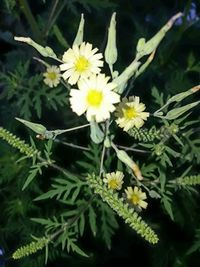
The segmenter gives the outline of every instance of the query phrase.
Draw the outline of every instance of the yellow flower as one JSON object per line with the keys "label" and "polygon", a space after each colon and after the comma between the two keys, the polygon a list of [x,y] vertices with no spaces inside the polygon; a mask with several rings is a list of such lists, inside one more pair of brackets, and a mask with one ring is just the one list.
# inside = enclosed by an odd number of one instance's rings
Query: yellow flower
{"label": "yellow flower", "polygon": [[139,103],[140,100],[139,97],[135,96],[136,97],[130,97],[129,100],[126,98],[124,98],[117,108],[117,112],[116,116],[119,118],[116,121],[116,122],[121,129],[122,127],[124,131],[127,131],[135,126],[137,128],[139,128],[143,126],[145,120],[149,117],[149,113],[147,112],[143,112],[145,109],[146,108],[144,104],[143,103]]}
{"label": "yellow flower", "polygon": [[146,194],[144,191],[143,193],[141,189],[140,189],[136,186],[135,185],[134,189],[131,187],[127,187],[127,189],[125,191],[127,198],[133,205],[138,207],[141,208],[139,207],[146,209],[148,204],[146,201],[143,200],[147,199]]}
{"label": "yellow flower", "polygon": [[59,68],[56,66],[50,66],[49,68],[48,66],[45,73],[43,73],[44,79],[44,83],[50,87],[53,88],[51,87],[56,87],[60,82],[61,76]]}
{"label": "yellow flower", "polygon": [[122,187],[124,174],[122,172],[118,171],[115,173],[116,172],[108,173],[106,174],[104,180],[103,178],[104,184],[105,182],[108,186],[108,188],[115,190],[120,190],[121,188]]}
{"label": "yellow flower", "polygon": [[100,69],[103,65],[103,60],[99,60],[104,56],[100,53],[95,53],[99,50],[96,48],[92,49],[92,44],[83,42],[80,46],[76,45],[76,44],[71,48],[66,51],[63,56],[62,59],[64,63],[60,65],[60,70],[65,72],[62,75],[64,79],[64,80],[68,80],[68,83],[72,85],[77,83],[77,81],[81,78],[86,78],[90,76],[92,74],[96,74],[100,73]]}
{"label": "yellow flower", "polygon": [[103,74],[93,75],[86,79],[80,79],[78,82],[78,86],[79,90],[77,89],[71,89],[70,93],[71,99],[70,97],[70,102],[72,110],[80,116],[81,115],[86,112],[86,116],[88,121],[92,121],[93,120],[97,122],[101,122],[106,120],[106,119],[110,118],[110,114],[115,110],[115,106],[113,104],[117,103],[121,100],[118,94],[112,91],[116,86],[114,83],[107,81],[110,79]]}

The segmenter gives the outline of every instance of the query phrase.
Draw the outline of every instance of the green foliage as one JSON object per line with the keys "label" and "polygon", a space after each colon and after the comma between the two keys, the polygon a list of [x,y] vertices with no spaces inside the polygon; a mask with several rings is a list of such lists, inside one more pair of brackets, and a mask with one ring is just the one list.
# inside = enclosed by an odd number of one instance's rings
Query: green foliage
{"label": "green foliage", "polygon": [[75,176],[71,175],[67,175],[67,179],[57,178],[53,181],[55,181],[53,185],[52,183],[52,189],[38,197],[34,200],[39,200],[50,199],[54,198],[59,199],[64,201],[68,199],[70,195],[71,202],[75,202],[83,186],[86,185],[86,182],[82,181]]}
{"label": "green foliage", "polygon": [[86,173],[97,172],[99,170],[100,164],[99,159],[101,152],[101,146],[98,145],[94,143],[93,143],[89,146],[89,150],[88,151],[84,151],[83,153],[87,160],[81,161],[77,161],[77,164],[82,167],[85,172]]}
{"label": "green foliage", "polygon": [[112,241],[112,237],[114,234],[116,229],[119,227],[116,218],[116,216],[113,210],[107,204],[102,202],[103,201],[99,201],[98,206],[98,208],[100,212],[100,219],[101,217],[100,224],[100,233],[102,236],[102,238],[105,242],[108,248],[111,249]]}
{"label": "green foliage", "polygon": [[16,5],[16,1],[14,0],[3,0],[4,3],[6,8],[9,12],[12,12],[14,8]]}
{"label": "green foliage", "polygon": [[0,95],[0,98],[4,99],[5,97],[8,101],[12,102],[12,106],[15,111],[15,116],[17,113],[21,117],[28,119],[32,116],[34,110],[39,118],[40,118],[42,114],[42,110],[43,104],[50,109],[58,110],[58,106],[59,107],[65,106],[68,102],[67,98],[68,92],[60,87],[59,86],[53,90],[49,89],[46,85],[41,85],[43,79],[41,74],[35,74],[34,76],[30,76],[29,70],[30,68],[30,62],[28,61],[24,63],[19,62],[16,67],[14,72],[4,73],[0,73],[0,82],[2,82],[4,86],[4,89]]}
{"label": "green foliage", "polygon": [[102,198],[103,200],[107,202],[110,207],[117,212],[117,214],[123,218],[127,224],[128,224],[139,234],[149,242],[155,245],[158,241],[158,237],[154,232],[141,218],[127,203],[124,203],[123,198],[119,198],[117,193],[115,193],[111,190],[107,189],[105,185],[103,185],[103,181],[98,177],[94,175],[93,175],[87,177],[88,181],[88,185],[92,188],[94,189],[95,193],[99,194]]}
{"label": "green foliage", "polygon": [[195,239],[192,245],[187,252],[187,255],[189,255],[195,252],[200,251],[200,229],[196,229],[195,234]]}

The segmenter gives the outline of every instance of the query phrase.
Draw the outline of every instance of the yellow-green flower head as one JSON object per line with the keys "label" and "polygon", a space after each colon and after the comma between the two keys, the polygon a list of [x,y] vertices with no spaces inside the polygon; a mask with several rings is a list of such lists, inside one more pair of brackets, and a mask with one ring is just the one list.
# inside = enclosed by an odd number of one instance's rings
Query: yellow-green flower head
{"label": "yellow-green flower head", "polygon": [[110,79],[103,74],[92,75],[85,79],[80,79],[78,82],[78,89],[71,89],[70,93],[71,99],[70,97],[70,102],[72,110],[80,116],[86,112],[86,116],[88,121],[92,121],[93,120],[97,122],[101,122],[106,120],[106,119],[110,118],[110,114],[116,109],[114,105],[120,101],[120,96],[116,93],[112,91],[116,86],[116,84],[107,81]]}
{"label": "yellow-green flower head", "polygon": [[45,74],[44,72],[43,74],[44,78],[44,83],[50,87],[53,88],[51,87],[56,87],[60,82],[61,77],[60,70],[57,66],[51,66],[47,67]]}
{"label": "yellow-green flower head", "polygon": [[64,79],[64,80],[68,80],[68,83],[72,85],[77,83],[77,81],[81,78],[86,78],[90,76],[92,74],[96,74],[100,73],[101,69],[99,68],[103,66],[103,61],[101,60],[104,56],[100,53],[97,53],[98,49],[96,48],[92,49],[92,44],[83,42],[79,47],[77,44],[74,44],[72,48],[68,49],[64,54],[62,58],[62,59],[64,63],[60,65],[60,70],[65,72],[62,75]]}
{"label": "yellow-green flower head", "polygon": [[143,200],[147,199],[146,194],[144,191],[143,193],[141,189],[140,189],[136,186],[135,185],[134,189],[131,187],[127,187],[127,189],[125,191],[127,198],[130,202],[132,204],[135,206],[139,207],[137,208],[142,208],[146,209],[148,204],[146,201]]}
{"label": "yellow-green flower head", "polygon": [[106,174],[104,180],[103,178],[104,183],[106,183],[108,187],[109,188],[115,190],[120,190],[122,187],[124,175],[122,172],[118,171],[116,172],[108,173]]}
{"label": "yellow-green flower head", "polygon": [[143,112],[145,109],[146,108],[144,104],[142,103],[140,103],[140,98],[137,96],[133,97],[131,97],[128,99],[126,98],[122,99],[122,101],[119,105],[117,109],[117,114],[115,115],[119,118],[116,121],[116,122],[121,129],[122,127],[124,131],[127,131],[135,126],[137,128],[139,128],[143,126],[144,122],[145,119],[146,121],[148,116],[149,118],[149,113],[147,112]]}

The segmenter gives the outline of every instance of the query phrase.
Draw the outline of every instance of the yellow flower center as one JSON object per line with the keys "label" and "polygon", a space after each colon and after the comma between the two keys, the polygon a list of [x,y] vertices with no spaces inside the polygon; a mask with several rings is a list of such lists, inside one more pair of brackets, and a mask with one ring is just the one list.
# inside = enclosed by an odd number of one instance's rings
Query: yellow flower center
{"label": "yellow flower center", "polygon": [[131,198],[132,203],[135,205],[137,205],[139,203],[140,199],[138,195],[134,194],[133,194]]}
{"label": "yellow flower center", "polygon": [[88,105],[91,106],[95,107],[99,107],[102,101],[103,97],[102,91],[101,93],[100,91],[93,89],[92,89],[88,92],[87,99]]}
{"label": "yellow flower center", "polygon": [[57,78],[57,74],[54,72],[49,72],[48,74],[48,78],[53,81]]}
{"label": "yellow flower center", "polygon": [[80,56],[76,62],[75,65],[76,70],[79,72],[84,72],[89,66],[89,62],[84,56]]}
{"label": "yellow flower center", "polygon": [[125,107],[127,108],[123,109],[123,114],[126,120],[127,119],[131,119],[137,117],[137,113],[134,107]]}
{"label": "yellow flower center", "polygon": [[109,181],[108,184],[110,188],[114,189],[118,188],[119,184],[117,181],[118,180],[113,179]]}

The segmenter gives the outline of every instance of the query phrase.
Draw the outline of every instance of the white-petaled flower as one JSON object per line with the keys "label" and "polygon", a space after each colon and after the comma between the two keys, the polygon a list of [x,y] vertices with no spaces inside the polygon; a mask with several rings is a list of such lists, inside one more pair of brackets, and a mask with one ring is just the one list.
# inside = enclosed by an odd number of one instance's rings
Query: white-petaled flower
{"label": "white-petaled flower", "polygon": [[110,79],[103,74],[92,75],[85,79],[80,79],[78,82],[78,86],[79,90],[77,89],[71,89],[70,93],[71,99],[70,97],[70,102],[72,110],[80,116],[86,112],[86,116],[88,121],[93,121],[100,122],[104,121],[109,118],[111,113],[116,109],[114,105],[120,101],[120,96],[116,93],[112,91],[116,86],[116,84],[107,81]]}
{"label": "white-petaled flower", "polygon": [[143,193],[141,189],[140,189],[136,186],[135,185],[134,189],[131,187],[127,187],[127,189],[125,191],[127,198],[130,202],[132,204],[137,207],[146,209],[148,204],[146,201],[143,200],[147,199],[146,194],[144,191]]}
{"label": "white-petaled flower", "polygon": [[92,74],[96,74],[100,73],[101,69],[99,68],[103,66],[103,60],[102,62],[103,55],[100,53],[95,53],[99,50],[96,48],[92,49],[92,44],[83,42],[80,46],[76,45],[76,44],[71,48],[66,51],[63,56],[62,59],[64,63],[60,65],[60,70],[65,72],[62,75],[64,80],[68,80],[68,83],[72,85],[77,83],[77,81],[81,78],[86,78],[90,76]]}
{"label": "white-petaled flower", "polygon": [[104,180],[103,178],[104,183],[106,183],[108,187],[109,188],[115,190],[120,190],[122,187],[124,175],[122,172],[118,171],[116,172],[108,173],[106,174]]}
{"label": "white-petaled flower", "polygon": [[117,108],[117,112],[116,116],[119,118],[116,121],[119,127],[122,128],[123,128],[124,131],[127,131],[135,126],[137,128],[139,128],[143,126],[144,122],[145,119],[146,121],[148,116],[149,118],[149,113],[147,112],[143,112],[145,109],[146,108],[144,104],[142,103],[140,103],[140,98],[136,96],[134,97],[130,97],[129,99],[125,98],[122,101]]}
{"label": "white-petaled flower", "polygon": [[44,83],[50,87],[53,88],[51,87],[56,87],[60,82],[61,77],[60,70],[57,66],[51,66],[47,67],[45,74],[44,72],[43,74],[44,78]]}

